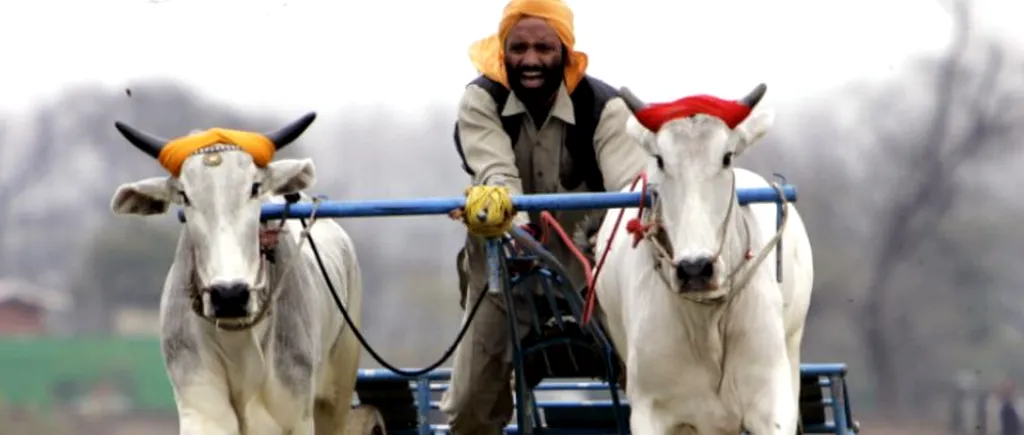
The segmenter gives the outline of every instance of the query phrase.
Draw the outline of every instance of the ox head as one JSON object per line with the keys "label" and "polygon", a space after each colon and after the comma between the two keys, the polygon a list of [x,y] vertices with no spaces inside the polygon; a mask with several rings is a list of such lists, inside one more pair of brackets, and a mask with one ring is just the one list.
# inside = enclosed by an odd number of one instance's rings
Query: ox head
{"label": "ox head", "polygon": [[647,172],[657,203],[655,212],[668,241],[676,289],[680,292],[698,292],[709,298],[720,297],[728,291],[722,283],[735,263],[734,258],[743,256],[745,251],[735,239],[739,215],[733,169],[733,161],[765,134],[772,124],[773,115],[769,112],[750,114],[767,90],[762,83],[740,101],[727,101],[707,96],[690,97],[671,103],[647,105],[625,88],[619,93],[636,117],[628,120],[627,130],[651,157]]}
{"label": "ox head", "polygon": [[[261,204],[266,197],[299,192],[315,182],[314,163],[309,159],[282,159],[257,165],[254,155],[233,144],[218,143],[178,154],[180,167],[169,176],[144,179],[119,186],[113,196],[110,206],[115,214],[148,215],[165,213],[171,203],[183,207],[186,219],[184,235],[192,252],[195,285],[202,300],[202,314],[207,318],[243,320],[266,308],[259,305],[270,295],[262,265],[259,241]],[[164,154],[174,154],[173,146],[165,150],[170,142],[117,121],[114,125],[130,143],[149,156],[160,159],[166,168]],[[298,138],[315,119],[315,113],[310,113],[278,130],[265,134],[260,138],[267,149],[264,158],[269,160],[275,150],[280,150]]]}

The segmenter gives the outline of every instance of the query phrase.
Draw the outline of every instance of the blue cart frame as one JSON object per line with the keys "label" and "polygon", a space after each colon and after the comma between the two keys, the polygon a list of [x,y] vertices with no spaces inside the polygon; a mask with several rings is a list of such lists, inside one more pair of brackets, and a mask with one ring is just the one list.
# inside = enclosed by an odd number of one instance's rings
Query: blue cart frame
{"label": "blue cart frame", "polygon": [[[579,434],[628,434],[628,402],[619,398],[620,391],[614,381],[618,367],[613,347],[596,321],[582,327],[590,341],[566,337],[543,338],[533,345],[524,347],[520,340],[513,340],[513,361],[515,384],[516,424],[506,428],[506,433]],[[389,433],[426,435],[450,433],[446,424],[442,425],[435,396],[447,389],[451,370],[438,369],[417,377],[402,376],[383,369],[364,369],[360,372],[356,389],[360,404],[373,406],[379,410]],[[506,250],[508,239],[488,239],[488,263],[491,271],[490,292],[504,294],[509,304],[513,304],[513,288],[532,273],[542,275],[544,294],[539,298],[548,302],[558,329],[566,331],[565,316],[578,323],[583,307],[583,300],[577,291],[554,292],[551,283],[564,287],[570,285],[550,262],[525,273],[509,273],[509,263],[544,259],[546,251],[520,231],[513,235],[526,246],[534,246],[532,257]],[[800,409],[802,433],[852,434],[860,430],[852,419],[845,381],[846,364],[801,364],[802,385]],[[308,218],[312,215],[332,218],[445,214],[465,207],[465,199],[459,197],[401,200],[349,201],[321,201],[316,203],[264,204],[262,220],[288,218]],[[592,347],[596,344],[603,353],[604,381],[572,382],[544,380],[531,389],[526,386],[525,358],[534,353],[542,353],[547,364],[545,350],[557,345]],[[513,206],[520,211],[563,210],[586,210],[635,207],[640,201],[640,193],[581,193],[567,194],[524,195],[513,197]],[[534,391],[609,391],[610,400],[565,401],[537,401]],[[740,203],[774,202],[781,205],[778,192],[774,188],[738,189],[737,194]],[[782,193],[790,203],[796,200],[795,187],[783,184]],[[568,303],[568,311],[558,307],[554,298],[556,293]],[[512,337],[519,337],[516,323],[510,318],[509,326]],[[535,315],[534,329],[540,326]]]}

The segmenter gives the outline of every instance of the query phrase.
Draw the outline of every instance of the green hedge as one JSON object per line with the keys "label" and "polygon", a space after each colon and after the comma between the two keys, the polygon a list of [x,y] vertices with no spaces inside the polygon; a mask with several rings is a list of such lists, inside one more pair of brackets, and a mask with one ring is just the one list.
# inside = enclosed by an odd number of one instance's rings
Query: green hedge
{"label": "green hedge", "polygon": [[154,338],[119,338],[115,337],[87,338],[76,337],[62,338],[40,338],[0,338],[0,400],[6,405],[28,406],[41,409],[50,409],[55,405],[87,393],[92,386],[105,380],[114,382],[121,392],[130,396],[137,410],[174,410],[174,404],[170,386],[163,364],[159,341]]}

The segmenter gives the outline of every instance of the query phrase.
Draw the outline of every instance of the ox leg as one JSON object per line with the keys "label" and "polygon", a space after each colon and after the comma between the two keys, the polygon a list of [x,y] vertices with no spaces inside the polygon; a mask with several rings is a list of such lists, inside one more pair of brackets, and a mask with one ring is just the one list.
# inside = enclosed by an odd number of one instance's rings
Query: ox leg
{"label": "ox leg", "polygon": [[793,396],[792,400],[796,404],[798,412],[797,418],[800,419],[799,412],[801,381],[800,363],[801,359],[801,347],[803,332],[802,327],[787,339],[787,350],[791,374]]}
{"label": "ox leg", "polygon": [[666,420],[665,416],[669,414],[663,411],[659,412],[652,401],[646,400],[633,401],[631,397],[630,433],[633,435],[674,435],[680,432],[674,429],[673,421]]}
{"label": "ox leg", "polygon": [[788,358],[782,358],[772,363],[764,396],[752,394],[755,391],[748,391],[742,396],[746,398],[744,408],[749,410],[743,419],[743,425],[751,435],[792,435],[796,433],[798,415],[797,404],[792,395],[791,370]]}
{"label": "ox leg", "polygon": [[314,420],[311,415],[305,418],[304,418],[297,424],[293,428],[287,435],[314,435],[315,431],[314,426]]}
{"label": "ox leg", "polygon": [[187,381],[176,379],[172,374],[173,390],[179,416],[179,435],[240,435],[239,419],[229,397],[228,389],[224,378],[204,370],[188,377]]}
{"label": "ox leg", "polygon": [[249,400],[245,408],[242,432],[245,435],[283,435],[287,432],[270,413],[263,402],[263,400]]}
{"label": "ox leg", "polygon": [[349,342],[345,347],[341,361],[342,372],[337,375],[337,393],[334,405],[334,432],[317,433],[317,435],[340,434],[344,433],[350,412],[357,378],[359,359],[361,350],[358,343],[351,334],[346,334],[343,340]]}
{"label": "ox leg", "polygon": [[318,397],[315,402],[313,410],[315,423],[315,435],[339,435],[344,434],[356,383],[360,352],[359,344],[350,329],[346,327],[333,349],[330,357],[331,367],[327,372],[331,375],[321,381],[329,385],[322,385],[320,390],[326,393],[326,397]]}

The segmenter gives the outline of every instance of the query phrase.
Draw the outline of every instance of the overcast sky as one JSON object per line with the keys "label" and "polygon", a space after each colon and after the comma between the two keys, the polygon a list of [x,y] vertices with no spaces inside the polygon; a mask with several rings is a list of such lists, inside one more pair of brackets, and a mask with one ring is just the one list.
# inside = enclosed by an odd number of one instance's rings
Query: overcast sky
{"label": "overcast sky", "polygon": [[[0,84],[0,110],[13,113],[54,94],[70,82],[98,81],[120,87],[133,78],[161,76],[178,80],[240,106],[256,105],[283,110],[330,112],[344,105],[379,103],[416,110],[431,102],[456,102],[462,87],[474,74],[466,54],[470,42],[495,30],[505,0],[390,0],[368,1],[320,0],[28,0],[3,2],[0,8],[0,37],[4,61]],[[797,99],[860,77],[880,77],[895,70],[913,53],[940,49],[947,43],[951,20],[936,0],[634,0],[629,1],[569,0],[576,13],[578,48],[591,54],[591,73],[616,85],[628,85],[647,100],[674,99],[695,91],[736,96],[762,80],[769,85],[768,99]],[[1013,30],[1011,17],[1024,16],[1020,0],[979,0],[986,25]]]}

